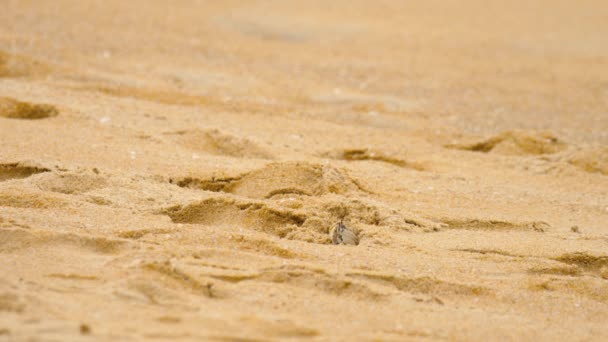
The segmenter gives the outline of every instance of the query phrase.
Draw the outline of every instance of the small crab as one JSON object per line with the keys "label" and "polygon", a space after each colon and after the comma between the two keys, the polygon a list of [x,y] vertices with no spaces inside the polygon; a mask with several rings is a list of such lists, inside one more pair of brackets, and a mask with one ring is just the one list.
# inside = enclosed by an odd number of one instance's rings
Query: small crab
{"label": "small crab", "polygon": [[343,245],[358,245],[359,241],[357,234],[352,230],[348,228],[344,225],[342,219],[334,228],[331,233],[331,239],[333,244],[336,245],[342,244]]}

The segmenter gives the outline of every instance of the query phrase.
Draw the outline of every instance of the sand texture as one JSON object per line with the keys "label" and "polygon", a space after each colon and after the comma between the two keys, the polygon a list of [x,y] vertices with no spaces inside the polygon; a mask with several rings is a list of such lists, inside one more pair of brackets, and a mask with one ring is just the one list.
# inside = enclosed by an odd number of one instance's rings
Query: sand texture
{"label": "sand texture", "polygon": [[[280,341],[284,340],[353,341],[455,340],[608,341],[608,2],[596,0],[482,1],[231,1],[4,0],[0,2],[0,341]],[[334,231],[341,219],[348,231]]]}

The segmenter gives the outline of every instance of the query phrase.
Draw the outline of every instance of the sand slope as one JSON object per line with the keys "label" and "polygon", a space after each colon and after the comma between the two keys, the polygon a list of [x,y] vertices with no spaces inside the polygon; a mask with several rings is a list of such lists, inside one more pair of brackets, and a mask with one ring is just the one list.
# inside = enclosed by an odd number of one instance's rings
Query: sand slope
{"label": "sand slope", "polygon": [[[406,340],[608,340],[608,164],[608,6],[599,0],[577,4],[567,1],[508,2],[296,1],[209,2],[188,0],[174,2],[62,1],[5,1],[0,8],[0,202],[0,340],[287,340],[401,341]],[[332,246],[330,230],[341,219],[360,239],[358,246]]]}

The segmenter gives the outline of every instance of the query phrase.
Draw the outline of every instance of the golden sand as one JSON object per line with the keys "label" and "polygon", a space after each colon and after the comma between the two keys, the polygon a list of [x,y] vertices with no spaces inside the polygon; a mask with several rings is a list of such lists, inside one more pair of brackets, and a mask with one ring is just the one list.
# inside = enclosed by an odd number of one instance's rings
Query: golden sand
{"label": "golden sand", "polygon": [[[478,340],[608,340],[608,6],[605,1],[318,1],[8,1],[0,5],[0,341],[134,340],[261,341],[285,339],[327,341]],[[341,220],[356,235],[359,245],[332,245],[331,230]]]}

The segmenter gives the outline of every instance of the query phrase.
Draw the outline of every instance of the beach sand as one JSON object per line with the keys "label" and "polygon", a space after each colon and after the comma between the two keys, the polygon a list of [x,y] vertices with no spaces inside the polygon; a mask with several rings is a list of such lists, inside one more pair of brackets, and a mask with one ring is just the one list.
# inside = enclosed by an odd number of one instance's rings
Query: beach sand
{"label": "beach sand", "polygon": [[[0,341],[157,340],[225,341],[312,340],[318,341],[487,340],[608,340],[608,4],[604,1],[370,1],[43,1],[7,0],[0,5]],[[359,245],[332,245],[330,232],[340,220],[357,235]]]}

